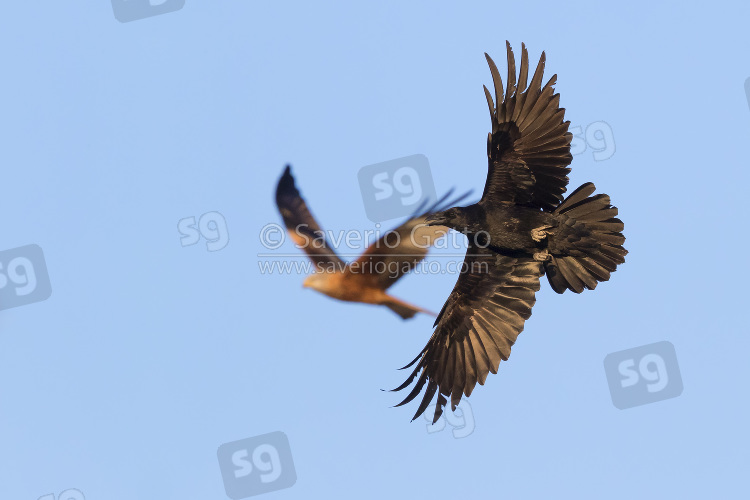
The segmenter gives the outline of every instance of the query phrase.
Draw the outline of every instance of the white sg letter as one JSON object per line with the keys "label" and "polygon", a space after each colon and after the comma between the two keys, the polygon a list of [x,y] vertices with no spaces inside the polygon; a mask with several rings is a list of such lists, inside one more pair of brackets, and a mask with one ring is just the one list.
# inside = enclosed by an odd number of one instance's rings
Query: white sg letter
{"label": "white sg letter", "polygon": [[[642,358],[639,364],[639,371],[644,378],[654,383],[647,384],[647,390],[652,393],[661,391],[668,385],[668,376],[665,363],[662,357],[656,354],[648,354]],[[655,371],[649,371],[649,366],[652,362],[655,366]]]}
{"label": "white sg letter", "polygon": [[[416,203],[422,197],[422,191],[419,176],[416,170],[410,167],[400,167],[394,174],[393,183],[397,191],[403,195],[409,195],[401,198],[402,205],[407,206]],[[409,178],[409,184],[404,183],[404,178]]]}
{"label": "white sg letter", "polygon": [[626,377],[626,379],[621,380],[621,387],[627,387],[635,385],[639,381],[639,376],[637,371],[633,369],[635,364],[633,359],[629,359],[621,362],[618,366],[618,370],[620,374]]}
{"label": "white sg letter", "polygon": [[252,464],[246,459],[248,456],[247,450],[238,450],[232,454],[232,463],[241,469],[235,470],[234,474],[236,478],[244,477],[248,475],[252,472]]}
{"label": "white sg letter", "polygon": [[393,190],[391,186],[388,182],[388,172],[383,172],[378,174],[372,177],[373,186],[380,191],[375,193],[375,199],[378,201],[389,198],[392,194]]}
{"label": "white sg letter", "polygon": [[[16,295],[21,296],[26,295],[34,291],[36,288],[37,283],[33,265],[31,261],[24,257],[16,257],[9,262],[7,272],[8,276],[13,283],[21,286],[16,289]],[[22,269],[24,272],[20,274],[19,269]]]}
{"label": "white sg letter", "polygon": [[[268,474],[261,474],[260,476],[262,483],[269,483],[274,481],[280,477],[282,471],[281,468],[280,458],[275,447],[267,444],[262,444],[253,450],[253,462],[258,469]],[[267,454],[269,458],[267,462],[262,460],[262,454]]]}
{"label": "white sg letter", "polygon": [[195,226],[196,220],[194,216],[181,219],[178,223],[178,230],[182,236],[181,237],[181,246],[188,246],[196,244],[200,239],[200,234],[198,230]]}

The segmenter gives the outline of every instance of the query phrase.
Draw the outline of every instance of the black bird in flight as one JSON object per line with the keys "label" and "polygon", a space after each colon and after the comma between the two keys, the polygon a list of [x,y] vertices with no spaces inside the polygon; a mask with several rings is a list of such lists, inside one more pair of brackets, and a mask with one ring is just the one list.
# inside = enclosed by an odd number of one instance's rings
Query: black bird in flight
{"label": "black bird in flight", "polygon": [[418,312],[435,315],[429,311],[401,300],[387,293],[387,289],[405,274],[415,268],[425,257],[430,247],[448,232],[449,228],[433,224],[428,226],[425,222],[427,215],[460,202],[471,193],[465,194],[448,202],[451,191],[429,208],[420,206],[412,216],[400,226],[388,232],[371,244],[357,260],[346,263],[336,253],[307,206],[296,187],[290,166],[286,167],[277,185],[276,203],[288,233],[296,245],[305,251],[315,267],[315,271],[305,279],[303,286],[313,289],[338,300],[373,304],[386,306],[404,319],[412,318]]}
{"label": "black bird in flight", "polygon": [[414,420],[425,411],[437,392],[437,403],[432,423],[437,421],[449,399],[454,411],[462,395],[470,396],[477,382],[483,386],[489,373],[496,374],[500,361],[508,359],[513,344],[530,316],[542,275],[546,274],[553,291],[561,293],[568,289],[576,293],[595,288],[598,282],[607,281],[625,257],[623,223],[615,217],[618,212],[606,194],[593,195],[596,186],[585,183],[564,199],[571,163],[569,121],[564,121],[564,108],[559,108],[559,94],[554,93],[555,74],[543,87],[544,52],[528,85],[529,67],[526,47],[522,44],[520,70],[517,81],[514,54],[506,41],[508,72],[506,89],[492,59],[485,53],[493,78],[496,99],[484,88],[491,115],[492,131],[487,139],[488,174],[481,201],[466,207],[455,207],[429,216],[426,223],[450,227],[465,234],[469,241],[462,273],[436,320],[434,332],[423,350],[406,368],[416,365],[408,379],[394,391],[404,390],[417,378],[416,386],[397,407],[410,402],[426,387],[421,403],[414,416]]}

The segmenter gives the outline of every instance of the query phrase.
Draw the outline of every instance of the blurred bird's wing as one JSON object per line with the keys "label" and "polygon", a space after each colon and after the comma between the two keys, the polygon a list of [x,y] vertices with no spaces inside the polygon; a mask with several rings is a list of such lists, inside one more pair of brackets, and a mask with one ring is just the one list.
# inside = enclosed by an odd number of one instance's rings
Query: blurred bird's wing
{"label": "blurred bird's wing", "polygon": [[564,108],[559,108],[559,94],[554,93],[555,74],[542,88],[541,84],[545,60],[544,52],[527,88],[529,68],[527,51],[523,43],[519,77],[517,82],[514,56],[510,44],[506,42],[507,48],[508,72],[507,88],[503,92],[503,83],[494,61],[485,53],[492,74],[495,92],[495,103],[487,87],[484,88],[492,120],[492,130],[488,138],[488,174],[481,202],[504,201],[550,211],[561,203],[568,181],[569,165],[572,159],[570,148],[572,134],[568,132],[569,122],[564,120]]}
{"label": "blurred bird's wing", "polygon": [[425,224],[426,217],[432,213],[444,210],[459,203],[469,196],[471,192],[466,193],[454,199],[450,200],[452,189],[433,205],[425,210],[421,205],[408,220],[396,228],[386,233],[378,240],[369,246],[365,252],[355,261],[348,266],[346,272],[348,280],[358,282],[364,285],[375,286],[384,290],[390,287],[401,277],[415,268],[426,256],[430,247],[441,237],[448,233],[449,228],[444,226],[429,226]]}
{"label": "blurred bird's wing", "polygon": [[436,327],[425,348],[405,369],[417,363],[410,377],[396,391],[406,388],[418,377],[415,387],[398,406],[411,402],[427,385],[422,401],[414,416],[416,420],[427,408],[437,392],[438,396],[433,423],[441,416],[445,405],[450,399],[452,410],[456,408],[463,394],[470,396],[477,382],[483,385],[489,372],[496,373],[501,360],[507,360],[517,336],[521,332],[535,302],[535,293],[540,287],[539,279],[544,273],[542,264],[531,257],[508,257],[471,245],[464,261],[464,270],[435,322]]}
{"label": "blurred bird's wing", "polygon": [[296,245],[306,252],[313,263],[322,267],[334,266],[338,270],[343,269],[344,263],[330,246],[323,232],[309,210],[304,200],[295,186],[294,178],[291,173],[290,165],[287,165],[282,176],[279,180],[276,192],[276,203],[288,233]]}

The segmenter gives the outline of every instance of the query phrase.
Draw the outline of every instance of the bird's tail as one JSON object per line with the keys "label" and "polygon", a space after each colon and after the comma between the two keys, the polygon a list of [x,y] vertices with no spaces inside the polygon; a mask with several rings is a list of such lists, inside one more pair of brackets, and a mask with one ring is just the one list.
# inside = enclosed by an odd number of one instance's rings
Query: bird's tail
{"label": "bird's tail", "polygon": [[623,247],[625,239],[622,233],[624,225],[616,216],[618,212],[617,208],[610,205],[610,197],[605,194],[592,195],[596,189],[593,183],[586,183],[569,195],[553,212],[558,216],[559,224],[549,241],[548,248],[551,258],[544,264],[549,283],[555,292],[562,293],[567,289],[579,294],[585,289],[594,289],[598,282],[607,281],[618,265],[624,263],[627,252]]}
{"label": "bird's tail", "polygon": [[436,314],[430,311],[408,303],[390,295],[386,295],[385,300],[381,303],[400,316],[403,319],[409,319],[416,315],[419,312],[434,316],[438,316]]}

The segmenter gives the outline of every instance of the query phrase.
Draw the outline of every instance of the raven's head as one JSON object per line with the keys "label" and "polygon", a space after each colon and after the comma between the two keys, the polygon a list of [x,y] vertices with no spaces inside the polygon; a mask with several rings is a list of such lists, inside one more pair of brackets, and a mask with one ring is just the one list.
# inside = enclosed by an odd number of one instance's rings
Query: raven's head
{"label": "raven's head", "polygon": [[454,207],[447,210],[430,214],[425,218],[425,223],[430,226],[445,226],[465,234],[471,232],[477,223],[477,219],[473,215],[471,207]]}

